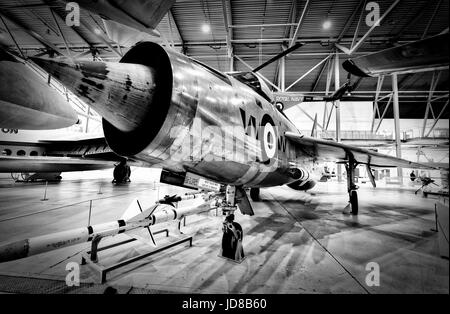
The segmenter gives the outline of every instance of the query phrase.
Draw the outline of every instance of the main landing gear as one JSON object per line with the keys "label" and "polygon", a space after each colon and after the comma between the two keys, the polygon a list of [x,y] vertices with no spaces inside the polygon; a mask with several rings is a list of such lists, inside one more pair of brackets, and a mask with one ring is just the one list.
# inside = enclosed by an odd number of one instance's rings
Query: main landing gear
{"label": "main landing gear", "polygon": [[348,163],[345,164],[346,171],[347,175],[347,186],[349,197],[349,203],[352,215],[357,215],[358,213],[358,197],[357,192],[358,186],[355,184],[354,179],[355,175],[355,171],[354,171],[357,165],[357,164],[352,154],[349,158]]}
{"label": "main landing gear", "polygon": [[122,160],[119,164],[115,166],[113,173],[114,180],[111,182],[118,184],[123,183],[130,182],[130,178],[131,172],[129,164],[128,166],[126,160]]}

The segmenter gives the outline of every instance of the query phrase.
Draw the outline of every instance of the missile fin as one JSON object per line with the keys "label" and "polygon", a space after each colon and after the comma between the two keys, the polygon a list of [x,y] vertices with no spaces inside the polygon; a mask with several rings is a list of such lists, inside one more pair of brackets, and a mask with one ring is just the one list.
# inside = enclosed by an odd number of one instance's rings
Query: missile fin
{"label": "missile fin", "polygon": [[155,247],[157,246],[155,239],[150,227],[147,226],[146,228],[148,231],[152,242]]}
{"label": "missile fin", "polygon": [[134,199],[130,204],[123,214],[120,219],[121,219],[127,222],[131,220],[135,217],[142,213],[138,199]]}

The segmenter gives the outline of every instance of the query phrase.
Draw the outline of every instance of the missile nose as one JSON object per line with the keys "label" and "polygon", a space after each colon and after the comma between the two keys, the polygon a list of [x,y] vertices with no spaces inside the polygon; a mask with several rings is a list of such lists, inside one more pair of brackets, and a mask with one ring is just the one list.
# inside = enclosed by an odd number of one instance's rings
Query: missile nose
{"label": "missile nose", "polygon": [[155,71],[150,67],[138,64],[86,61],[58,61],[40,58],[31,58],[34,62],[46,71],[82,100],[92,107],[107,121],[123,132],[131,132],[139,128],[145,120],[150,111],[157,84],[155,77]]}

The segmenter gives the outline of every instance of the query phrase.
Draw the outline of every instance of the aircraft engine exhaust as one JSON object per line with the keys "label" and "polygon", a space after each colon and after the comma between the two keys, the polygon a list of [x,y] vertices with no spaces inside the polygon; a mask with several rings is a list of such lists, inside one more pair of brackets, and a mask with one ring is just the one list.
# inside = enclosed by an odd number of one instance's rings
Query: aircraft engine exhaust
{"label": "aircraft engine exhaust", "polygon": [[91,61],[74,63],[33,58],[33,61],[48,72],[67,87],[76,95],[92,107],[106,120],[117,128],[124,132],[130,132],[136,129],[141,125],[151,109],[151,104],[158,89],[155,79],[155,71],[149,67],[137,64],[129,64]]}
{"label": "aircraft engine exhaust", "polygon": [[172,70],[169,58],[164,49],[155,43],[142,43],[132,48],[128,52],[119,62],[79,61],[64,61],[39,58],[30,58],[38,65],[60,82],[103,117],[103,127],[106,139],[110,147],[120,155],[133,155],[144,149],[160,130],[164,122],[171,103],[172,87]]}

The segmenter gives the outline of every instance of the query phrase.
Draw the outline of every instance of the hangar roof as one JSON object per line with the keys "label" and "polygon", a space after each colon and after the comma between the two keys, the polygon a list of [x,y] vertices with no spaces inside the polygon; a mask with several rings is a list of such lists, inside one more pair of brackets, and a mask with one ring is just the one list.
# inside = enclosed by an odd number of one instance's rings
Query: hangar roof
{"label": "hangar roof", "polygon": [[[288,90],[311,94],[325,94],[327,78],[327,70],[331,62],[321,61],[337,51],[341,63],[349,57],[334,47],[336,43],[349,48],[353,41],[357,42],[370,29],[365,20],[368,12],[365,7],[371,1],[362,0],[178,0],[160,23],[158,29],[165,41],[179,50],[221,71],[246,71],[249,67],[254,67],[279,53],[292,43],[301,42],[303,46],[285,58],[285,87],[289,86],[305,73],[310,73]],[[65,24],[65,3],[55,0],[3,0],[0,5],[0,39],[8,39],[12,49],[18,50],[17,45],[26,56],[50,54],[48,47],[54,47],[66,55],[68,48],[72,56],[91,58],[93,50],[101,60],[118,60],[128,47],[116,43],[107,37],[104,25],[100,17],[83,10],[81,10],[81,26],[71,28]],[[438,34],[448,29],[449,0],[377,0],[381,16],[392,8],[380,25],[371,32],[355,54],[360,55]],[[432,78],[433,72],[399,75],[399,85],[402,108],[402,118],[418,118],[418,112],[424,112]],[[434,96],[447,96],[433,102],[437,112],[443,107],[448,98],[448,69],[440,73]],[[374,96],[377,84],[377,78],[363,79],[354,94]],[[276,62],[260,71],[273,84],[279,86],[280,62]],[[390,78],[386,77],[381,91],[382,95],[391,92]],[[345,82],[347,73],[340,67],[340,83]],[[211,29],[208,33],[201,30],[203,24],[209,24]],[[326,30],[322,24],[329,19],[330,27]],[[227,53],[232,50],[233,60]],[[448,119],[448,110],[443,117]],[[14,39],[10,40],[9,31]]]}

